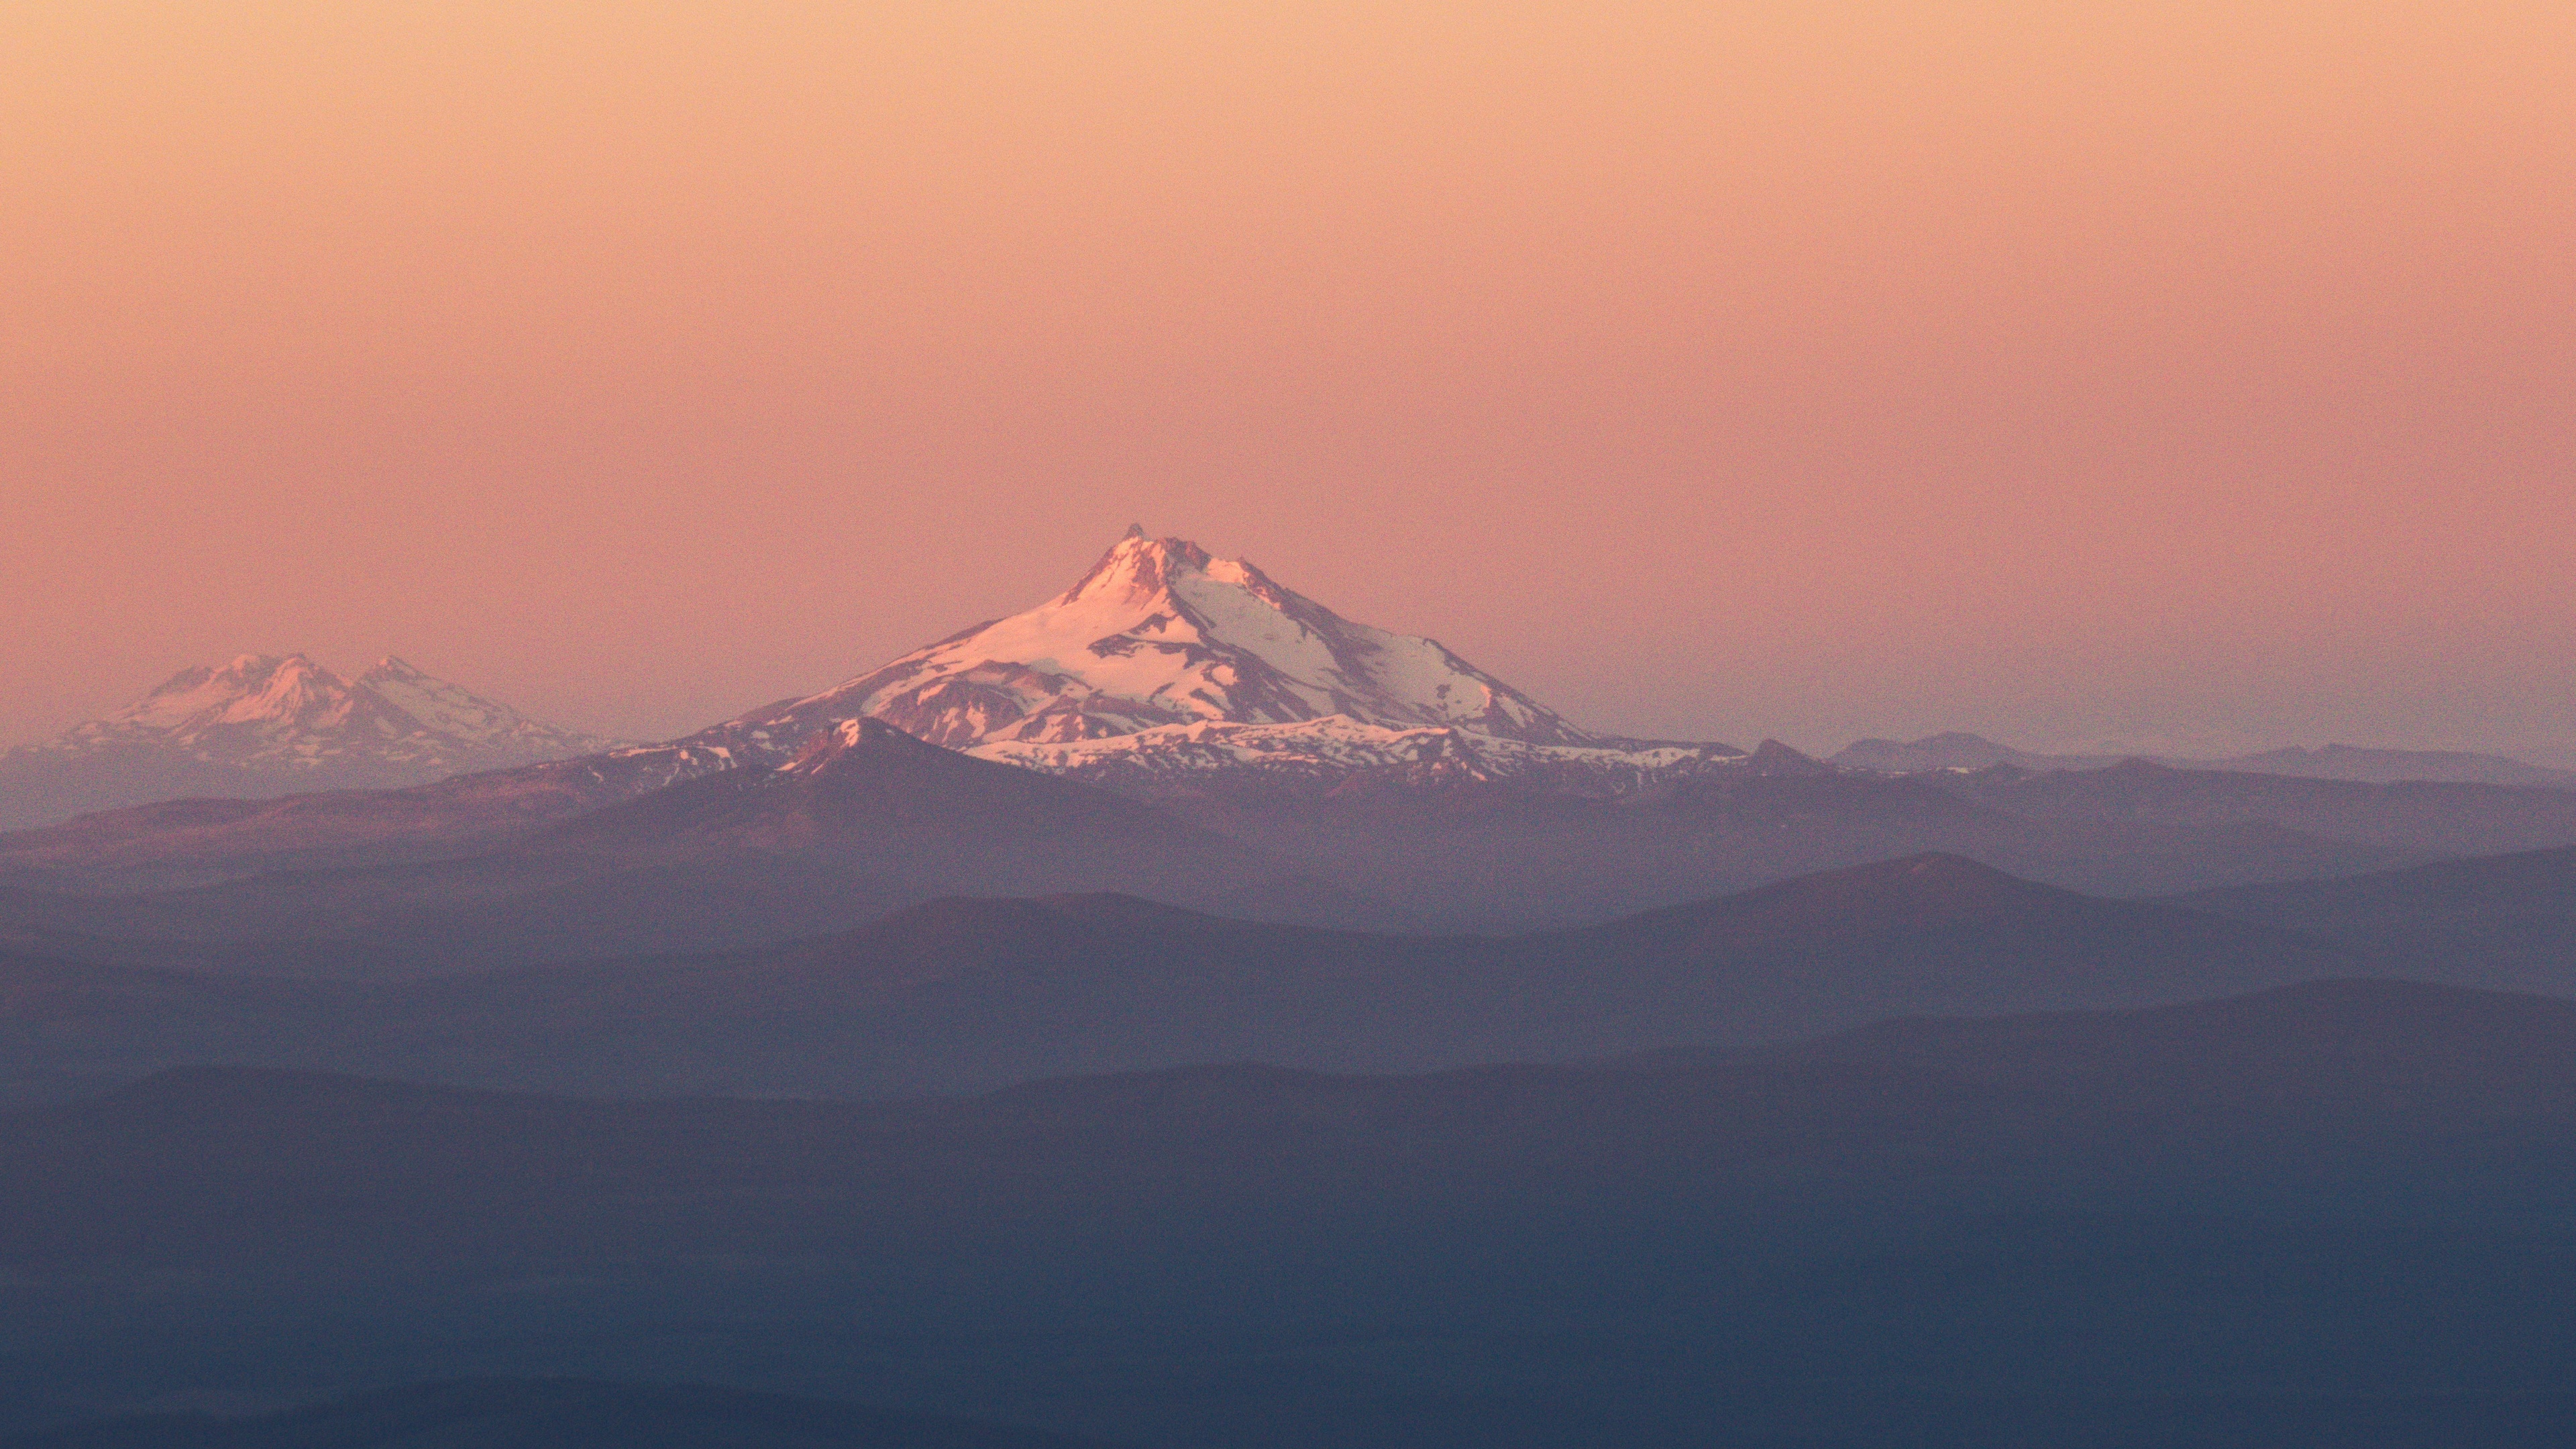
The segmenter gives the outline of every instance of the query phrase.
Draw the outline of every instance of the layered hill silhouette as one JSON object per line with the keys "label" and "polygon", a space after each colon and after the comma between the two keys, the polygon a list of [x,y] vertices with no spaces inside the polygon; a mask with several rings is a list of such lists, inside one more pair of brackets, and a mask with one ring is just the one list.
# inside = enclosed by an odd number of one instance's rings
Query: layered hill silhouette
{"label": "layered hill silhouette", "polygon": [[[27,943],[35,932],[229,941],[342,939],[365,955],[364,934],[398,928],[411,943],[450,941],[462,961],[537,960],[604,951],[690,949],[816,931],[937,895],[1111,889],[1237,914],[1387,928],[1507,931],[1594,921],[1808,873],[1930,850],[1966,855],[2024,876],[2097,894],[2141,895],[2414,865],[2454,848],[2576,839],[2576,794],[2460,786],[2467,798],[2404,795],[2402,787],[2295,781],[2298,829],[2268,817],[2294,814],[2251,778],[2103,771],[2120,789],[2050,784],[2060,777],[1951,781],[1884,779],[1827,770],[1784,750],[1758,753],[1744,768],[1613,801],[1547,793],[1487,780],[1409,781],[1324,797],[1224,792],[1144,798],[947,753],[958,790],[1002,791],[1037,813],[1019,845],[998,834],[988,807],[961,797],[948,824],[923,816],[863,828],[865,789],[800,816],[794,763],[707,772],[622,800],[582,762],[461,780],[404,795],[401,809],[435,829],[508,815],[510,831],[429,843],[404,828],[358,839],[388,796],[157,807],[11,838],[15,893],[0,896],[0,932]],[[234,856],[233,821],[320,818],[337,845]],[[1129,845],[1021,870],[1077,819],[1105,827],[1126,818]],[[856,878],[855,838],[928,840],[944,831],[963,841],[890,860],[890,877]],[[1153,835],[1204,866],[1133,869]],[[866,739],[892,750],[900,732],[872,725]],[[450,803],[473,790],[491,797],[451,815]]]}
{"label": "layered hill silhouette", "polygon": [[[1428,925],[1484,930],[1576,924],[1830,869],[1927,851],[1961,854],[2025,877],[2095,894],[2145,895],[2288,878],[2348,874],[2424,861],[2440,853],[2393,840],[2350,841],[2276,823],[2254,801],[2241,811],[2148,811],[2109,802],[2091,813],[2032,791],[2038,809],[2027,815],[1960,782],[1926,777],[1890,779],[1834,770],[1779,746],[1726,773],[1713,772],[1611,800],[1532,792],[1501,781],[1397,782],[1310,799],[1247,788],[1152,797],[1175,814],[1338,876],[1365,879]],[[2505,841],[2576,839],[2576,795],[2552,791],[2528,827],[2495,831]],[[2477,811],[2477,802],[2427,802],[2426,833]]]}
{"label": "layered hill silhouette", "polygon": [[[0,1424],[29,1425],[210,1385],[283,1395],[371,1374],[468,1373],[504,1352],[526,1371],[636,1376],[679,1361],[748,1389],[777,1385],[1145,1443],[1677,1444],[1722,1421],[1750,1444],[2026,1444],[2554,1442],[2570,1421],[2557,1344],[2576,1270],[2562,1168],[2576,1157],[2576,1004],[2389,982],[2332,981],[2153,1011],[1883,1025],[1766,1059],[1707,1065],[1500,1067],[1391,1078],[1224,1066],[1039,1082],[976,1098],[903,1104],[575,1101],[238,1069],[189,1069],[58,1108],[0,1116],[0,1306],[44,1313],[55,1349],[0,1355]],[[141,1306],[156,1326],[107,1356],[73,1347]]]}
{"label": "layered hill silhouette", "polygon": [[[1955,856],[1921,856],[1815,876],[1592,928],[1500,938],[1374,934],[1225,919],[1118,895],[936,900],[854,930],[728,955],[646,957],[385,982],[302,981],[21,954],[0,958],[0,1030],[24,1097],[192,1062],[256,1063],[574,1093],[889,1096],[974,1090],[1049,1075],[1241,1060],[1334,1071],[1418,1071],[1503,1060],[1579,1061],[1686,1042],[1730,1050],[1826,1032],[1893,1015],[2115,1006],[2170,1001],[2357,972],[2366,958],[2316,938],[2158,903],[2101,900],[2018,879]],[[727,830],[776,818],[719,798],[690,818]],[[1029,789],[1071,788],[1027,775]]]}
{"label": "layered hill silhouette", "polygon": [[[2016,874],[2096,894],[2149,895],[2402,868],[2443,858],[2576,844],[2576,792],[2477,785],[2376,784],[2176,770],[2143,764],[2039,776],[2011,770],[1894,778],[1831,769],[1775,745],[1734,766],[1610,800],[1455,774],[1357,778],[1321,797],[1243,777],[1231,788],[1136,794],[956,754],[954,820],[888,818],[879,840],[949,833],[981,844],[906,854],[889,878],[852,878],[870,787],[816,786],[795,761],[678,771],[671,751],[645,751],[470,777],[412,791],[161,805],[0,838],[0,891],[0,931],[284,941],[357,937],[397,921],[414,941],[451,940],[456,932],[416,910],[470,917],[466,962],[712,946],[816,931],[938,895],[1110,889],[1237,914],[1377,927],[1502,932],[1594,921],[1813,872],[1930,850],[1965,855]],[[1117,816],[1131,843],[1094,856],[1100,870],[1024,869],[1072,819],[1105,827]],[[975,792],[1000,792],[1047,819],[1013,847]],[[1137,841],[1157,832],[1209,864],[1135,870]],[[809,808],[791,800],[801,780],[848,800]],[[870,723],[860,743],[892,750],[901,732]],[[834,731],[805,746],[828,754],[848,747]],[[777,928],[733,930],[767,912]],[[586,952],[567,944],[587,931],[601,934]],[[1003,777],[1039,782],[1006,792]]]}
{"label": "layered hill silhouette", "polygon": [[2517,989],[2567,992],[2576,973],[2576,850],[2556,849],[2456,861],[2334,880],[2294,881],[2194,894],[2177,900],[2190,908],[2329,940],[2388,971],[2456,979],[2471,973],[2488,984]]}

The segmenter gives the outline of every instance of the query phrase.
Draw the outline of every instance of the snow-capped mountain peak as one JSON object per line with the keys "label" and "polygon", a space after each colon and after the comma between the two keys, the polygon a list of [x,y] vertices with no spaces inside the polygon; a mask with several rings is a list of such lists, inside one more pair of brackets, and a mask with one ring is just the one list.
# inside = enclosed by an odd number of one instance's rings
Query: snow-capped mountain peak
{"label": "snow-capped mountain peak", "polygon": [[1187,539],[1149,537],[1138,527],[1116,542],[1070,589],[1030,610],[966,630],[818,695],[743,717],[719,729],[785,748],[840,719],[863,716],[884,720],[933,743],[964,749],[1006,741],[1039,744],[1108,738],[1190,723],[1283,724],[1338,716],[1389,729],[1452,728],[1528,743],[1585,744],[1588,737],[1524,695],[1468,664],[1434,641],[1358,624],[1274,581],[1248,560],[1219,558]]}
{"label": "snow-capped mountain peak", "polygon": [[139,700],[106,719],[80,728],[101,733],[130,731],[184,734],[220,725],[290,725],[300,722],[327,729],[344,717],[352,701],[348,684],[338,676],[301,653],[282,656],[242,654],[220,667],[199,666],[182,671]]}
{"label": "snow-capped mountain peak", "polygon": [[220,667],[197,666],[180,672],[137,702],[105,719],[77,727],[62,744],[148,743],[184,748],[205,757],[279,755],[281,763],[313,761],[354,750],[385,757],[407,759],[508,748],[518,740],[552,753],[583,752],[603,742],[541,725],[389,655],[353,681],[299,653],[283,655],[242,654]]}
{"label": "snow-capped mountain peak", "polygon": [[49,744],[21,747],[0,757],[9,800],[0,824],[14,826],[184,794],[255,797],[295,790],[400,787],[476,771],[513,767],[599,751],[613,742],[544,725],[391,657],[352,680],[301,653],[240,655],[221,665],[185,668],[122,710],[75,727]]}

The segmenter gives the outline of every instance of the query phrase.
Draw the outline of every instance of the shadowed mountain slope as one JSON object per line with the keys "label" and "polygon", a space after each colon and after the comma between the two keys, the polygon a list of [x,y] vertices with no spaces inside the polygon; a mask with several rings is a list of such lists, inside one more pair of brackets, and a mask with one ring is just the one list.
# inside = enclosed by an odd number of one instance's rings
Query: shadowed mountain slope
{"label": "shadowed mountain slope", "polygon": [[1357,779],[1321,798],[1219,791],[1153,796],[1173,813],[1340,878],[1361,878],[1435,929],[1522,930],[1584,924],[1817,872],[1928,851],[1958,854],[2016,874],[2099,895],[2147,895],[2214,885],[2347,873],[2419,862],[2424,853],[2333,841],[2251,817],[2186,822],[2120,817],[2027,819],[1929,778],[1890,779],[1824,769],[1801,755],[1764,764],[1758,755],[1748,766],[1667,783],[1614,801],[1538,793],[1501,782],[1454,780],[1435,789],[1410,780],[1373,790]]}
{"label": "shadowed mountain slope", "polygon": [[2355,958],[2332,946],[2286,931],[2246,927],[2160,903],[2100,899],[2015,877],[1963,857],[1931,854],[1807,876],[1714,901],[1651,912],[1606,926],[1541,939],[1566,972],[1583,972],[1587,963],[1648,963],[1689,976],[1713,995],[1723,981],[1728,1019],[1702,1025],[1703,1039],[1742,1042],[1823,1032],[1906,1011],[1966,1013],[2123,1005],[2243,991],[2257,986],[2350,973]]}
{"label": "shadowed mountain slope", "polygon": [[2554,849],[2456,861],[2334,880],[2294,881],[2198,893],[2175,900],[2193,909],[2331,940],[2391,972],[2480,982],[2515,989],[2576,993],[2576,849]]}

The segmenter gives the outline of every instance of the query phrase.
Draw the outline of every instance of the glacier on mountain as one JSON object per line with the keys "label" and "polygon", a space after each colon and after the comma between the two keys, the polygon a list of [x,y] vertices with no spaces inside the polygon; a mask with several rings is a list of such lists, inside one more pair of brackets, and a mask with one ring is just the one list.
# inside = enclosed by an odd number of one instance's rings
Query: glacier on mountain
{"label": "glacier on mountain", "polygon": [[1129,530],[1071,589],[1025,612],[972,627],[820,693],[753,711],[692,738],[775,759],[850,718],[875,718],[932,743],[1020,766],[1116,786],[1145,788],[1220,775],[1329,786],[1362,773],[1520,782],[1593,794],[1619,794],[1670,775],[1743,758],[1731,745],[1631,741],[1589,734],[1433,641],[1354,622],[1273,580],[1248,561],[1215,557],[1196,543]]}

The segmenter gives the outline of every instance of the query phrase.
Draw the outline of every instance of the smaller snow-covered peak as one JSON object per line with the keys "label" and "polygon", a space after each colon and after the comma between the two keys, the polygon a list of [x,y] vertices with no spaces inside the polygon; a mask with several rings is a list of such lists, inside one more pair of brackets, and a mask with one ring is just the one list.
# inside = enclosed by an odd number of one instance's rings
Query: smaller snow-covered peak
{"label": "smaller snow-covered peak", "polygon": [[107,750],[156,752],[206,765],[338,774],[356,768],[369,780],[387,771],[412,784],[471,769],[502,767],[590,752],[610,743],[545,726],[390,656],[352,681],[303,654],[245,654],[218,667],[196,666],[179,671],[148,694],[114,714],[76,727],[50,746],[32,748],[67,757]]}

